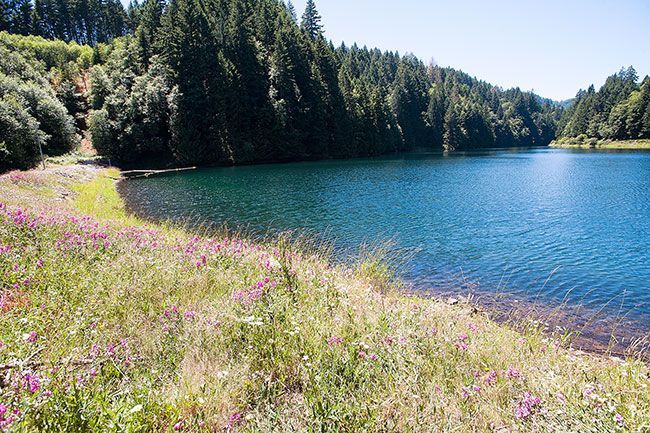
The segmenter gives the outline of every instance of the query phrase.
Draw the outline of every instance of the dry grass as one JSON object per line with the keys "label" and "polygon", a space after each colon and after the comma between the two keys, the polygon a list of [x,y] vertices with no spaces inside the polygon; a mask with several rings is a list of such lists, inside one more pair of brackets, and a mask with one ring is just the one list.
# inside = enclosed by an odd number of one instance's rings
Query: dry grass
{"label": "dry grass", "polygon": [[650,421],[650,391],[647,365],[635,358],[625,360],[577,353],[564,347],[559,335],[545,334],[534,322],[521,322],[519,329],[495,323],[468,304],[448,305],[439,301],[408,296],[394,289],[400,284],[378,250],[367,254],[353,266],[331,265],[324,256],[285,238],[256,244],[233,235],[208,238],[177,228],[146,223],[127,215],[111,180],[117,173],[86,166],[73,166],[0,176],[0,201],[6,206],[0,213],[0,272],[4,275],[0,303],[0,363],[18,366],[0,371],[3,428],[13,431],[217,431],[448,432],[503,431],[574,432],[647,431]]}

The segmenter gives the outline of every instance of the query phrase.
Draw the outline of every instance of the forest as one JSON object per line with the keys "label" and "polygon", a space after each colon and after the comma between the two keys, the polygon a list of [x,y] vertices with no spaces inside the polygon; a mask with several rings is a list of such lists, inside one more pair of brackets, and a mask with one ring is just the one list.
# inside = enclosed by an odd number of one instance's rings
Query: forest
{"label": "forest", "polygon": [[560,138],[584,137],[600,139],[619,140],[650,139],[650,77],[646,76],[640,84],[637,73],[633,67],[628,67],[607,78],[605,83],[597,92],[592,84],[586,91],[579,91],[573,103],[565,112],[558,125],[558,134]]}
{"label": "forest", "polygon": [[[559,104],[518,88],[505,90],[451,68],[427,64],[412,55],[352,45],[334,46],[323,34],[323,23],[313,0],[299,16],[292,4],[277,0],[151,0],[131,3],[126,9],[116,0],[1,0],[0,30],[5,30],[0,39],[0,169],[25,168],[37,164],[40,146],[48,156],[71,150],[80,137],[86,135],[99,153],[118,165],[142,167],[231,164],[369,156],[415,150],[459,150],[476,148],[546,146],[558,135],[629,133],[647,134],[647,108],[640,121],[646,128],[638,128],[628,117],[638,119],[639,104],[647,105],[648,79],[639,87],[630,69],[607,80],[616,95],[598,96],[592,89],[580,93],[566,112]],[[613,115],[620,126],[615,132],[608,126]],[[46,110],[57,122],[42,119]],[[48,105],[57,107],[55,111],[39,108]]]}

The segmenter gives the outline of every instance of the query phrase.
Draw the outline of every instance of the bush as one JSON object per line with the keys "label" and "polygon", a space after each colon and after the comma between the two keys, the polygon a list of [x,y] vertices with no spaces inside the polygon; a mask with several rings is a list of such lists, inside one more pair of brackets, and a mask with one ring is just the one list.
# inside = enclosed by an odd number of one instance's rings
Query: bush
{"label": "bush", "polygon": [[50,82],[48,70],[68,71],[56,75],[67,80],[60,82],[61,98],[73,108],[73,100],[68,100],[70,95],[74,98],[73,71],[79,72],[79,65],[75,62],[80,59],[85,51],[81,47],[59,42],[50,42],[41,38],[23,37],[0,33],[0,103],[2,107],[0,126],[2,145],[0,160],[0,170],[4,171],[14,168],[26,169],[36,165],[39,159],[38,145],[42,146],[44,153],[54,156],[60,155],[71,150],[79,140],[73,118],[64,104],[58,97]]}

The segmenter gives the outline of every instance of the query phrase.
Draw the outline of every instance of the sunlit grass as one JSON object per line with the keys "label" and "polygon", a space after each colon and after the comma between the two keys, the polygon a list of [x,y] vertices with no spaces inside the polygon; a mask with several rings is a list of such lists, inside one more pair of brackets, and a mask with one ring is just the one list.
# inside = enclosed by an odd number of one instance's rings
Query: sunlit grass
{"label": "sunlit grass", "polygon": [[314,245],[286,236],[258,244],[231,234],[201,233],[144,222],[128,215],[114,186],[118,171],[76,166],[0,176],[0,272],[3,276],[0,297],[0,430],[57,432],[66,431],[256,431],[386,432],[563,431],[644,431],[650,422],[650,391],[647,365],[635,358],[624,360],[575,353],[565,347],[564,334],[542,333],[540,323],[523,321],[514,326],[498,325],[463,301],[455,305],[403,294],[387,248],[368,249],[353,265],[335,265]]}

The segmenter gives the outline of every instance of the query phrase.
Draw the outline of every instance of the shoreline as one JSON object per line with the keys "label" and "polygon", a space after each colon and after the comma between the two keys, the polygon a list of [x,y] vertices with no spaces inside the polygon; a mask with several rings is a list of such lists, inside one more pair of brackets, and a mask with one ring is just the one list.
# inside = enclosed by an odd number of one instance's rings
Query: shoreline
{"label": "shoreline", "polygon": [[[474,299],[468,306],[488,313],[491,319],[499,323],[506,323],[514,321],[538,321],[548,329],[558,330],[571,335],[572,346],[577,350],[601,356],[615,356],[625,358],[629,353],[629,348],[635,346],[635,354],[646,361],[650,361],[650,343],[642,340],[646,332],[639,327],[628,329],[618,326],[624,318],[606,316],[601,311],[582,305],[571,305],[564,302],[545,302],[539,299],[531,300],[520,294],[496,293],[489,291],[474,291],[470,289],[455,289],[451,286],[444,289],[435,287],[415,286],[407,279],[401,281],[404,295],[436,300],[443,303],[450,299]],[[147,216],[145,210],[129,203],[120,187],[122,183],[131,181],[132,177],[124,177],[116,182],[116,188],[127,212],[146,222],[153,224],[170,224],[169,220],[155,218]],[[223,227],[228,227],[223,223],[218,223],[193,225],[189,222],[181,224],[186,231],[202,233],[213,231],[220,233]],[[332,245],[330,239],[320,238],[313,240],[310,236],[308,241],[316,245],[323,244]],[[281,233],[271,235],[267,233],[252,237],[264,241],[272,240]],[[338,260],[335,251],[333,257],[327,257],[329,261],[344,264],[350,260]],[[466,283],[459,282],[458,287]]]}
{"label": "shoreline", "polygon": [[[415,297],[400,291],[400,284],[382,256],[370,254],[347,266],[330,263],[315,250],[280,239],[258,244],[231,236],[214,237],[209,233],[192,233],[165,223],[149,223],[129,214],[116,190],[117,171],[85,166],[69,166],[0,175],[0,194],[5,222],[0,233],[0,244],[12,243],[4,254],[16,254],[34,270],[29,285],[18,279],[16,299],[0,318],[0,363],[26,361],[58,366],[66,355],[82,365],[69,376],[65,369],[55,375],[35,368],[31,373],[39,378],[41,390],[19,395],[0,387],[0,401],[22,406],[26,424],[37,407],[49,414],[65,397],[65,385],[83,375],[78,398],[97,405],[98,416],[105,416],[100,407],[111,407],[114,412],[142,414],[130,420],[160,431],[182,423],[199,432],[228,428],[234,418],[238,426],[256,431],[268,429],[268,404],[298,428],[335,423],[343,429],[377,431],[392,422],[414,432],[426,425],[462,425],[466,431],[520,430],[608,430],[640,428],[650,420],[649,366],[640,359],[607,357],[571,349],[561,333],[545,334],[540,325],[530,322],[498,324],[468,302]],[[539,407],[524,418],[516,415],[522,399],[534,397]],[[324,407],[336,408],[354,416],[333,421]],[[89,347],[108,347],[107,353],[82,358]],[[594,405],[593,392],[604,398],[608,410]],[[34,249],[15,241],[16,236],[25,236]],[[30,344],[41,348],[33,356]],[[290,423],[275,428],[289,429]]]}
{"label": "shoreline", "polygon": [[555,140],[549,144],[550,148],[584,149],[600,149],[623,150],[646,150],[650,149],[650,140],[638,139],[640,140],[600,140],[592,138],[586,138],[584,139],[565,139]]}

